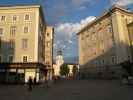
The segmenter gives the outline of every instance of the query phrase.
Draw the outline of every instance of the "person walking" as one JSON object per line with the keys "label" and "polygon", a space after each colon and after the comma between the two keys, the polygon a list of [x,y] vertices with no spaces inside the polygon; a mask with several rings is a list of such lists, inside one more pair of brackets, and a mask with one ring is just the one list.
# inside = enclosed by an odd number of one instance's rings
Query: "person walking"
{"label": "person walking", "polygon": [[34,85],[36,85],[36,77],[34,77]]}
{"label": "person walking", "polygon": [[47,73],[48,75],[48,69],[45,68],[44,71],[44,85],[45,83],[46,87],[50,87],[48,85],[48,78]]}
{"label": "person walking", "polygon": [[31,91],[32,91],[32,85],[33,81],[32,83],[32,77],[30,75],[28,82],[28,87],[29,85],[28,90]]}

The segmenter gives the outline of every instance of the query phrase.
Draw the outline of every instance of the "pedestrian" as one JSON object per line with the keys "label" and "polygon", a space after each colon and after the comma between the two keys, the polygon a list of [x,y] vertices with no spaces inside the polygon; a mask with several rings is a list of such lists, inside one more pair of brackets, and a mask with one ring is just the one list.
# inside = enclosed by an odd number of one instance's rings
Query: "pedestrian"
{"label": "pedestrian", "polygon": [[45,81],[44,79],[45,83],[47,83],[47,75],[48,69],[45,68],[44,71],[44,77]]}
{"label": "pedestrian", "polygon": [[32,91],[32,85],[33,81],[32,83],[32,77],[30,75],[28,82],[28,87],[29,85],[28,90],[31,91]]}
{"label": "pedestrian", "polygon": [[34,85],[36,85],[36,77],[34,77]]}

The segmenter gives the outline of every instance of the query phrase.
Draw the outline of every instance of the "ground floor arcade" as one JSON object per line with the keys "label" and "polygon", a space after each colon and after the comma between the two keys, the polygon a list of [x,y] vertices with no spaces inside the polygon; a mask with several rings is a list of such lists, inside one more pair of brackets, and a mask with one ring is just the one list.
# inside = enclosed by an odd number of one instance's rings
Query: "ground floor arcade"
{"label": "ground floor arcade", "polygon": [[0,66],[0,82],[13,83],[27,83],[30,76],[31,77],[32,77],[33,80],[35,77],[36,81],[36,82],[40,82],[43,81],[45,74],[46,76],[47,70],[45,66],[45,65],[38,63],[1,63]]}

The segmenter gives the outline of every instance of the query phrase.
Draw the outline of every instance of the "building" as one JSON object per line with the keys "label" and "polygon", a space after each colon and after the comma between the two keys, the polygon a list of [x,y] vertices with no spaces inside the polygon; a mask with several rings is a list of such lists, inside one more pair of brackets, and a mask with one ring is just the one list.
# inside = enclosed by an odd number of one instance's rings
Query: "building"
{"label": "building", "polygon": [[58,49],[56,58],[56,62],[57,63],[53,64],[54,74],[54,76],[58,76],[56,77],[60,76],[60,69],[61,65],[65,64],[64,63],[63,54],[62,56],[62,52],[63,51],[59,50]]}
{"label": "building", "polygon": [[79,69],[79,65],[75,63],[65,63],[64,60],[63,55],[61,50],[59,50],[58,52],[57,50],[56,62],[57,63],[53,64],[54,74],[54,76],[60,77],[61,76],[60,71],[60,67],[63,65],[68,65],[66,66],[70,69],[69,70],[68,76],[71,77],[75,76],[75,78],[78,73]]}
{"label": "building", "polygon": [[[133,30],[131,30],[131,29],[133,25],[129,24],[133,22],[133,12],[129,11],[124,8],[117,5],[114,5],[113,7],[106,12],[101,16],[97,18],[79,31],[77,35],[78,35],[79,51],[79,56],[80,72],[83,77],[95,77],[99,76],[106,77],[118,77],[120,76],[123,69],[122,68],[121,64],[128,62],[132,62],[131,47],[130,49],[132,42],[132,38],[130,38],[132,34]],[[130,28],[130,33],[129,31]]]}
{"label": "building", "polygon": [[128,24],[128,29],[129,35],[130,45],[131,55],[133,59],[133,33],[132,35],[133,31],[133,22],[132,22]]}
{"label": "building", "polygon": [[48,78],[51,79],[52,79],[53,71],[53,47],[54,33],[54,28],[50,26],[47,26],[46,28],[46,32],[44,41],[45,47],[44,45],[45,49],[44,48],[45,52],[44,55],[45,57],[45,64],[48,70]]}
{"label": "building", "polygon": [[27,82],[30,76],[37,79],[37,82],[42,79],[43,79],[44,70],[46,66],[45,65],[45,59],[44,52],[43,51],[45,47],[44,45],[46,29],[46,23],[44,17],[44,15],[42,9],[40,5],[26,5],[24,6],[16,6],[0,7],[0,80],[6,82]]}
{"label": "building", "polygon": [[79,65],[75,63],[65,63],[68,67],[69,68],[69,72],[68,76],[74,78],[76,78],[78,75],[79,69]]}

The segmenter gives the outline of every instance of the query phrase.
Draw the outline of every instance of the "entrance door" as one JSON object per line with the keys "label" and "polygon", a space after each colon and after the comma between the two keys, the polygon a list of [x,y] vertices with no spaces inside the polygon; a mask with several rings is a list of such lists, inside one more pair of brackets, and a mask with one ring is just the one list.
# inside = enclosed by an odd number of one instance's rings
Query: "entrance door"
{"label": "entrance door", "polygon": [[25,83],[27,83],[30,76],[32,78],[33,80],[36,75],[36,73],[35,69],[26,69],[25,74]]}

